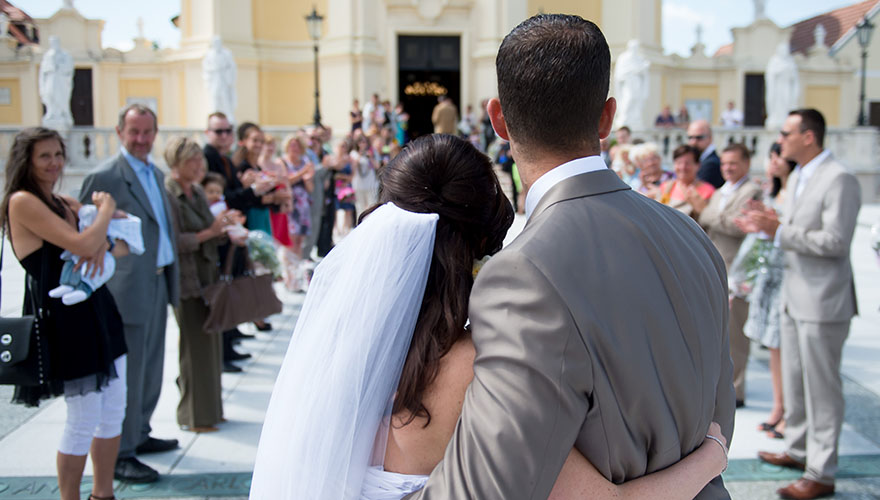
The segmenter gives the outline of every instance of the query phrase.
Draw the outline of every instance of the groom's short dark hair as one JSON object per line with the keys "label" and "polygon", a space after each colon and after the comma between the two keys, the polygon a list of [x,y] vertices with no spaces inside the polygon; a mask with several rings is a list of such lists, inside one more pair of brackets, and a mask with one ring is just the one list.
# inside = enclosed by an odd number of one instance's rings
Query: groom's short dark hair
{"label": "groom's short dark hair", "polygon": [[598,150],[598,128],[600,116],[608,94],[610,74],[610,50],[603,34],[595,24],[576,15],[540,14],[525,20],[507,35],[500,46],[496,59],[499,98],[508,131],[514,140],[528,148],[532,147],[557,152],[567,152],[581,149],[585,146]]}

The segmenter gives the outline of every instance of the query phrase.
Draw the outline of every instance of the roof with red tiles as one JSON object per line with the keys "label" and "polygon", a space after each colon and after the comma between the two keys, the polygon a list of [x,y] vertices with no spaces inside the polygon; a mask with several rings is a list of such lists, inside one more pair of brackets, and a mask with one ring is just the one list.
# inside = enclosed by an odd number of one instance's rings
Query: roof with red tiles
{"label": "roof with red tiles", "polygon": [[733,54],[734,45],[733,43],[729,43],[718,48],[712,57],[718,57],[720,56]]}
{"label": "roof with red tiles", "polygon": [[6,0],[0,0],[0,11],[8,17],[10,21],[8,25],[8,34],[15,38],[20,45],[31,45],[36,43],[22,30],[20,25],[33,25],[33,19],[26,13]]}
{"label": "roof with red tiles", "polygon": [[825,44],[829,49],[855,27],[858,23],[880,0],[868,0],[833,10],[804,20],[792,25],[792,33],[790,41],[791,54],[800,53],[806,55],[816,42],[814,34],[817,26],[821,24],[825,31]]}

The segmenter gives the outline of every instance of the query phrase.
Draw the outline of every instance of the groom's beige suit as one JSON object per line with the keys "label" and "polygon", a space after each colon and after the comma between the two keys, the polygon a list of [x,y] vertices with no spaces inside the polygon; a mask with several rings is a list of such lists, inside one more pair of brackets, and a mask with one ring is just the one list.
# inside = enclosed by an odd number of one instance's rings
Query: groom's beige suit
{"label": "groom's beige suit", "polygon": [[[540,199],[521,235],[482,267],[471,295],[470,316],[476,353],[474,379],[466,394],[462,415],[443,460],[433,472],[425,488],[409,497],[423,499],[546,499],[570,450],[576,446],[604,477],[618,483],[660,470],[680,460],[702,443],[711,420],[719,421],[728,440],[733,429],[734,397],[728,341],[728,303],[725,264],[713,245],[695,221],[633,191],[609,169],[572,176],[556,184]],[[719,476],[697,498],[730,498]]]}

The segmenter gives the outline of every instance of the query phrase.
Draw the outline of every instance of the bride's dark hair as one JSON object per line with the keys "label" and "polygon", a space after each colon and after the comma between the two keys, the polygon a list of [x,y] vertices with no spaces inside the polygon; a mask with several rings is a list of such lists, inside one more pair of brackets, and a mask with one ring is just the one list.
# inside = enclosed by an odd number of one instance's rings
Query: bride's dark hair
{"label": "bride's dark hair", "polygon": [[513,220],[513,210],[501,188],[489,158],[467,142],[452,135],[435,134],[419,138],[407,145],[380,173],[380,187],[378,204],[361,214],[361,220],[383,203],[392,202],[400,208],[417,213],[435,213],[439,215],[432,259],[423,300],[407,357],[403,369],[393,409],[394,414],[406,409],[410,414],[406,424],[419,415],[430,421],[430,414],[422,402],[425,390],[437,374],[440,359],[465,335],[469,296],[473,285],[473,266],[475,260],[498,251]]}

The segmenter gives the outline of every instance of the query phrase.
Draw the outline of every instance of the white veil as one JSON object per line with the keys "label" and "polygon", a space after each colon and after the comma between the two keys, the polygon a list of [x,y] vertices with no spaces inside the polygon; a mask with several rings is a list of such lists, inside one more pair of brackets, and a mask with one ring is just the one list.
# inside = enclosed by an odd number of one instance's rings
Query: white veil
{"label": "white veil", "polygon": [[[330,500],[359,498],[366,469],[384,457],[384,437],[376,438],[384,417],[388,416],[422,302],[434,244],[437,215],[411,213],[388,203],[377,209],[349,234],[317,267],[273,391],[261,434],[249,498],[259,500]],[[374,441],[379,460],[372,460]]]}

